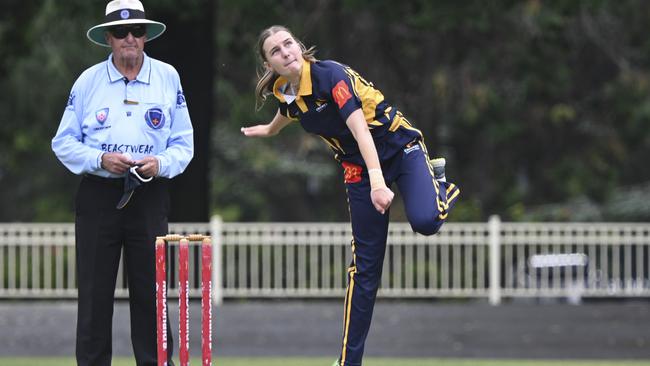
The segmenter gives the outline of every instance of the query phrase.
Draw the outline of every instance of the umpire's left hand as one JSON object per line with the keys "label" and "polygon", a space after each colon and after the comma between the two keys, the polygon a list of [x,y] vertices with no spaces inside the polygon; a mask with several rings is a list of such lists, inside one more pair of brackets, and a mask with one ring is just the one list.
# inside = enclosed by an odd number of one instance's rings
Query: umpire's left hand
{"label": "umpire's left hand", "polygon": [[140,166],[136,171],[143,177],[147,178],[148,177],[152,177],[157,175],[159,170],[159,163],[157,158],[153,156],[145,156],[142,160],[136,161],[136,165]]}

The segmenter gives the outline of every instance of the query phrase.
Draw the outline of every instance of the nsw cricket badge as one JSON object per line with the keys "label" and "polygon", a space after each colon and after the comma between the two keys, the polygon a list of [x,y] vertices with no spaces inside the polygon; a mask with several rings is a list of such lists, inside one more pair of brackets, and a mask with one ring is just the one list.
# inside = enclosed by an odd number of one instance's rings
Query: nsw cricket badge
{"label": "nsw cricket badge", "polygon": [[145,113],[145,120],[148,126],[154,129],[159,129],[163,127],[165,122],[165,116],[161,108],[156,107],[148,109]]}

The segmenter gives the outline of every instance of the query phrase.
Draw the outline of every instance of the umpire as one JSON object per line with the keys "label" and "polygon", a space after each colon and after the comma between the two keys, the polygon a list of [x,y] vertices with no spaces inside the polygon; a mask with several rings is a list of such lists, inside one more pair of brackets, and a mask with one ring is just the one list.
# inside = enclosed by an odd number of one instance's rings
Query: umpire
{"label": "umpire", "polygon": [[[137,365],[157,365],[154,244],[155,236],[167,234],[169,205],[168,181],[185,170],[193,156],[193,130],[178,73],[172,66],[150,57],[143,51],[145,42],[159,37],[167,27],[162,23],[146,19],[143,4],[137,0],[115,0],[107,3],[104,22],[89,29],[86,35],[92,42],[113,49],[106,60],[85,70],[74,83],[57,132],[52,141],[52,148],[59,160],[72,172],[82,176],[75,200],[76,256],[78,283],[78,305],[76,355],[78,365],[110,365],[112,354],[112,319],[116,278],[122,249],[128,276],[132,344]],[[171,331],[168,325],[169,348],[171,351]]]}

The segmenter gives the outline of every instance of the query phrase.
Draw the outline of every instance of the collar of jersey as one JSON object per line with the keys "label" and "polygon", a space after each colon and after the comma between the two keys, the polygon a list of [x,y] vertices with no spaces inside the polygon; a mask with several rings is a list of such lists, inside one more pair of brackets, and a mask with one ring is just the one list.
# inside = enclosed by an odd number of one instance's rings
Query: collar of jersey
{"label": "collar of jersey", "polygon": [[[137,81],[144,83],[149,84],[151,63],[150,62],[150,58],[144,53],[143,63],[139,73],[136,78]],[[123,81],[124,77],[117,69],[113,63],[112,58],[113,54],[111,53],[108,57],[107,61],[109,78],[111,83],[118,81]]]}
{"label": "collar of jersey", "polygon": [[[299,91],[296,99],[300,98],[301,96],[312,95],[311,67],[311,63],[305,59],[302,66],[301,77]],[[283,76],[279,76],[276,80],[273,87],[273,92],[275,97],[281,102],[286,103],[286,101],[282,92],[284,86],[288,83],[288,79]]]}

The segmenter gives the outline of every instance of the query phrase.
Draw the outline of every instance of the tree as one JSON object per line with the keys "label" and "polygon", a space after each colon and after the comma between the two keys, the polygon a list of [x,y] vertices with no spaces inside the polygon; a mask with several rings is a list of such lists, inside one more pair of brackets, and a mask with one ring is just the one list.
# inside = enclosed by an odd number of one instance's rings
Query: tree
{"label": "tree", "polygon": [[[347,0],[321,0],[312,2],[256,0],[194,0],[182,3],[163,0],[146,4],[148,15],[163,16],[170,27],[167,41],[150,44],[155,55],[179,67],[200,139],[210,140],[210,148],[203,144],[191,169],[208,170],[208,180],[188,173],[189,187],[179,180],[177,187],[228,220],[304,221],[348,219],[341,171],[320,139],[305,134],[299,126],[291,126],[271,140],[243,139],[239,127],[270,120],[277,106],[270,100],[260,112],[255,111],[254,93],[256,64],[255,45],[259,31],[273,24],[286,24],[308,45],[318,45],[318,58],[344,61],[371,81],[423,132],[430,153],[448,157],[447,175],[463,189],[451,220],[483,220],[495,213],[507,220],[648,220],[650,209],[636,203],[645,199],[650,172],[645,166],[650,147],[650,45],[646,37],[650,14],[641,0],[556,0],[436,2],[417,0],[402,2]],[[98,5],[78,0],[63,2],[45,0],[37,4],[8,0],[13,16],[0,15],[0,86],[5,91],[0,101],[0,221],[55,221],[72,219],[72,200],[78,179],[63,168],[50,151],[50,140],[56,129],[72,83],[82,70],[106,57],[107,50],[88,45],[84,31],[102,19]],[[395,220],[405,219],[398,199],[391,213]],[[213,72],[197,72],[210,64]]]}

